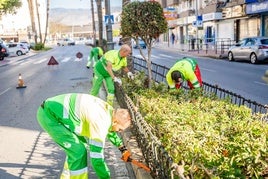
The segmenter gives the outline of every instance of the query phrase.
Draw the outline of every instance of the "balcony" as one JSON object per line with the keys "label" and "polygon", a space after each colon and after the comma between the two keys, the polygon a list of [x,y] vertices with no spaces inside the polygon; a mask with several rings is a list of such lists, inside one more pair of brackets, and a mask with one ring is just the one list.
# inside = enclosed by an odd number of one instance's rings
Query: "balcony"
{"label": "balcony", "polygon": [[195,15],[195,9],[191,9],[184,11],[180,13],[179,14],[180,19],[181,18]]}

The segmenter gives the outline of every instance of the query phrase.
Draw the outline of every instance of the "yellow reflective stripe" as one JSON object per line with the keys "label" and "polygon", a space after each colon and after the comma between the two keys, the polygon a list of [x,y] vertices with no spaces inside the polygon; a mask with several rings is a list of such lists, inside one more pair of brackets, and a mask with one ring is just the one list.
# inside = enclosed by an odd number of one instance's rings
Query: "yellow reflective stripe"
{"label": "yellow reflective stripe", "polygon": [[[81,118],[80,113],[80,105],[82,96],[83,95],[79,94],[76,96],[75,106],[74,107],[75,114],[79,115],[77,117],[80,119]],[[82,121],[81,121],[79,126],[75,126],[74,132],[77,134],[81,134],[82,130],[82,123],[83,125]]]}
{"label": "yellow reflective stripe", "polygon": [[71,177],[73,175],[80,175],[88,172],[87,167],[84,168],[79,170],[70,170]]}
{"label": "yellow reflective stripe", "polygon": [[90,157],[93,158],[104,158],[104,157],[103,153],[94,152],[90,152]]}
{"label": "yellow reflective stripe", "polygon": [[90,145],[92,145],[103,148],[104,147],[104,143],[103,142],[99,142],[95,140],[90,139],[89,142]]}
{"label": "yellow reflective stripe", "polygon": [[64,101],[63,115],[63,119],[65,119],[69,117],[69,106],[70,98],[71,94],[69,94],[65,96]]}
{"label": "yellow reflective stripe", "polygon": [[88,171],[86,166],[85,168],[78,170],[72,171],[64,169],[61,175],[60,179],[88,179]]}

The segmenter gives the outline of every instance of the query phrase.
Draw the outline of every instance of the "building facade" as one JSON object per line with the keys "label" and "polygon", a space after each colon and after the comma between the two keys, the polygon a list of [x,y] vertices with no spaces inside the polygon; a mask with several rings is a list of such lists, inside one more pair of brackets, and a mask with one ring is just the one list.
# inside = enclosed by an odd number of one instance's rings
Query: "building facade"
{"label": "building facade", "polygon": [[177,13],[176,18],[170,19],[166,13],[165,15],[168,21],[169,27],[169,34],[172,32],[176,34],[177,39],[177,43],[183,44],[185,43],[189,43],[192,38],[202,43],[215,43],[221,41],[233,43],[237,42],[245,37],[252,36],[268,36],[268,0],[180,0],[182,1],[174,0],[157,0],[164,7],[164,12],[171,9]]}

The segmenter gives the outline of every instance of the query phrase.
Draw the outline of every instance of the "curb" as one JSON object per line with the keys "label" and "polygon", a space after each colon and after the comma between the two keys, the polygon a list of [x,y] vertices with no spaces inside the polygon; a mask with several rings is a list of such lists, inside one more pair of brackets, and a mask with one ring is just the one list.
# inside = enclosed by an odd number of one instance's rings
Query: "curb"
{"label": "curb", "polygon": [[[124,144],[130,152],[133,159],[141,162],[145,164],[146,164],[141,150],[138,145],[137,140],[135,136],[131,131],[133,130],[132,127],[133,127],[132,125],[126,129],[122,132],[120,134]],[[147,172],[143,169],[131,163],[130,163],[134,174],[135,174],[136,179],[153,179],[149,172]],[[114,108],[120,107],[115,97],[114,104]],[[105,89],[106,94],[107,92],[107,87],[105,81],[103,81],[103,85]]]}
{"label": "curb", "polygon": [[[131,131],[132,131],[131,127],[130,127],[123,132],[121,134],[122,137],[125,145],[130,152],[131,152],[132,156],[132,158],[145,164],[144,158],[142,154],[142,152],[138,145],[136,138]],[[131,163],[131,165],[133,169],[133,171],[136,177],[136,179],[152,179],[152,177],[149,172],[147,172],[143,169]]]}

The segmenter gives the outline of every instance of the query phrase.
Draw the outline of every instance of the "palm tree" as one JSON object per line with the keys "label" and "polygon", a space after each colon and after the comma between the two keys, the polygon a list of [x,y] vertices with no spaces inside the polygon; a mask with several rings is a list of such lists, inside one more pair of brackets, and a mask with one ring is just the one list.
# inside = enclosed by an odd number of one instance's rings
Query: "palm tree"
{"label": "palm tree", "polygon": [[98,17],[99,31],[99,35],[98,46],[103,47],[103,30],[102,15],[102,0],[96,0],[97,6]]}
{"label": "palm tree", "polygon": [[35,22],[34,11],[33,4],[32,0],[28,0],[28,6],[30,14],[31,21],[32,31],[33,35],[34,33],[34,40],[36,44],[37,42],[37,38],[36,29]]}
{"label": "palm tree", "polygon": [[93,34],[93,45],[95,48],[96,44],[96,31],[95,22],[94,7],[93,0],[91,0],[91,4],[92,16],[92,20]]}
{"label": "palm tree", "polygon": [[39,9],[39,4],[37,0],[35,0],[35,4],[37,17],[39,32],[39,42],[42,43],[42,37],[41,26],[40,22]]}
{"label": "palm tree", "polygon": [[46,21],[45,32],[43,42],[43,44],[45,44],[47,35],[48,24],[49,14],[50,0],[47,0],[47,2],[46,9],[47,7],[46,12]]}

